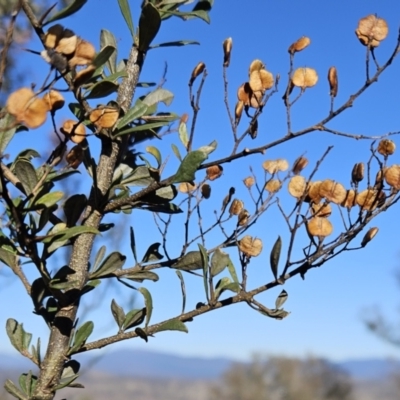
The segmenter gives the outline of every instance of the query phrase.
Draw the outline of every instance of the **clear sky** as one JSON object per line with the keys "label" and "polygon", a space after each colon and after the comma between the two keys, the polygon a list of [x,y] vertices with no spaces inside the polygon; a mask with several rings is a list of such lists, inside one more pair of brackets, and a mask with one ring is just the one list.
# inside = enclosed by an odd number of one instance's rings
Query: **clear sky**
{"label": "clear sky", "polygon": [[[164,87],[175,93],[175,99],[169,109],[179,114],[186,112],[191,115],[187,85],[193,67],[200,61],[205,62],[209,74],[204,88],[194,148],[218,140],[218,148],[211,158],[221,157],[231,151],[232,136],[223,102],[222,63],[222,41],[228,37],[233,37],[233,53],[228,75],[230,86],[229,103],[234,108],[237,87],[246,81],[248,66],[253,59],[260,58],[272,73],[281,75],[280,91],[273,98],[261,117],[258,137],[253,142],[247,138],[243,146],[256,147],[285,134],[285,109],[281,99],[286,83],[289,60],[287,50],[290,44],[304,35],[311,37],[311,45],[296,56],[295,67],[309,66],[317,70],[320,78],[316,87],[307,91],[301,100],[293,108],[293,129],[300,129],[320,120],[328,113],[330,101],[326,79],[328,68],[334,64],[339,71],[339,91],[336,104],[341,104],[364,83],[365,75],[365,49],[353,34],[359,19],[373,13],[385,19],[389,26],[389,35],[376,51],[378,60],[383,63],[395,47],[400,21],[400,3],[393,0],[382,1],[362,0],[343,1],[297,0],[254,0],[245,2],[237,0],[216,0],[211,15],[211,22],[170,20],[165,23],[154,43],[185,39],[199,41],[202,45],[151,50],[147,56],[141,81],[160,82],[166,62],[168,68]],[[380,229],[376,238],[362,251],[343,254],[318,270],[309,271],[304,282],[297,276],[284,285],[290,297],[284,307],[292,313],[283,322],[269,319],[243,305],[230,306],[200,317],[188,324],[189,334],[175,333],[160,333],[147,344],[138,340],[123,343],[118,346],[159,350],[186,355],[221,356],[245,359],[255,352],[300,356],[312,354],[338,360],[353,358],[400,356],[400,350],[381,341],[367,331],[362,321],[373,307],[378,307],[395,323],[400,302],[400,291],[395,279],[395,273],[400,264],[398,238],[399,205],[386,215],[382,215],[372,224]],[[241,180],[249,175],[249,165],[261,176],[261,164],[265,159],[286,158],[292,163],[299,155],[306,153],[311,165],[317,161],[330,144],[335,147],[318,173],[318,177],[336,179],[349,187],[350,173],[355,162],[366,161],[369,156],[370,141],[354,141],[318,132],[238,163],[226,164],[222,178],[214,184],[208,211],[211,218],[230,186],[236,186],[244,201],[250,202]],[[400,129],[399,106],[400,81],[398,75],[400,59],[396,62],[362,98],[329,126],[334,129],[356,134],[380,135]],[[130,35],[119,12],[116,0],[90,0],[80,13],[61,22],[99,48],[100,29],[109,29],[117,37],[120,58],[126,58],[131,43]],[[4,279],[0,286],[0,320],[4,327],[6,318],[13,317],[23,323],[26,330],[45,340],[47,329],[42,321],[31,313],[32,308],[21,284],[5,272]],[[263,238],[265,251],[249,267],[250,287],[272,280],[269,268],[269,251],[279,233],[286,246],[288,236],[284,222],[277,212],[269,212],[249,234]],[[127,267],[133,263],[129,248],[129,225],[134,224],[139,248],[145,249],[155,241],[161,241],[159,234],[152,226],[152,215],[135,211],[131,220],[125,219],[121,228],[110,235],[113,239],[106,242],[108,251],[120,250],[128,255]],[[145,285],[152,293],[154,301],[153,323],[179,314],[181,306],[179,282],[173,270],[160,271],[160,282]],[[127,308],[133,293],[121,285],[91,297],[83,319],[87,321],[92,310],[95,326],[94,339],[116,332],[108,305],[113,297]],[[23,148],[43,143],[43,156],[47,155],[51,128],[47,125],[39,130],[19,134],[8,150],[12,158]],[[31,54],[21,53],[19,68],[26,71],[26,84],[42,81],[48,70],[46,64]],[[202,280],[186,277],[188,294],[187,311],[205,298]],[[165,144],[151,143],[161,148],[164,158],[171,154],[166,171],[172,173],[178,165],[170,149],[170,143],[178,143],[178,136],[174,133],[165,140]],[[178,249],[182,233],[182,219],[178,219],[171,233],[171,249]],[[260,296],[261,301],[272,307],[281,287]],[[3,328],[0,332],[0,351],[12,351]],[[281,197],[284,204],[294,207],[294,202],[283,189]],[[131,1],[135,22],[139,15],[139,0]],[[41,45],[35,38],[29,46],[39,51]],[[57,258],[53,269],[63,265],[63,258]],[[400,164],[400,157],[396,152],[391,162]],[[69,112],[66,108],[58,119],[66,118]],[[96,138],[91,138],[90,145],[96,150]]]}

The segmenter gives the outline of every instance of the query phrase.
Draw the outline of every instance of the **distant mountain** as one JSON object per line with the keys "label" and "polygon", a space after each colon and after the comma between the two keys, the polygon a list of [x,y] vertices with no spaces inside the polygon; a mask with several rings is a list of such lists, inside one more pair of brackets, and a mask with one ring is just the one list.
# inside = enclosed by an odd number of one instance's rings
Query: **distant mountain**
{"label": "distant mountain", "polygon": [[[207,380],[218,379],[235,361],[227,358],[185,357],[166,353],[135,349],[124,349],[110,352],[100,356],[95,353],[84,354],[76,358],[84,367],[91,366],[90,370],[123,377],[139,377],[165,379],[189,379]],[[334,364],[348,372],[355,380],[380,380],[387,377],[396,371],[400,371],[400,360],[367,359],[365,360],[350,360]],[[34,369],[32,364],[26,359],[18,355],[0,355],[0,370],[19,370],[25,372],[29,369]]]}

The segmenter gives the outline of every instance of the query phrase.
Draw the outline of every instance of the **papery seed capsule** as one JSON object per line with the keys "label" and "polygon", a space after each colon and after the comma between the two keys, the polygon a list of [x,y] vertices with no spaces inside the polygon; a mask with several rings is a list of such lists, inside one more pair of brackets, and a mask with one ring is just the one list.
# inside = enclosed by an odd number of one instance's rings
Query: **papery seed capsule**
{"label": "papery seed capsule", "polygon": [[363,180],[364,176],[364,163],[360,162],[362,163],[356,163],[353,168],[352,173],[352,181],[354,184],[358,184],[359,182]]}
{"label": "papery seed capsule", "polygon": [[296,175],[298,175],[308,164],[308,159],[302,156],[295,160],[292,168],[292,172]]}
{"label": "papery seed capsule", "polygon": [[263,244],[261,240],[257,238],[254,238],[248,235],[245,235],[239,242],[238,246],[241,252],[243,252],[247,257],[251,257],[251,256],[255,257],[257,256],[261,253],[263,246]]}
{"label": "papery seed capsule", "polygon": [[244,107],[244,102],[242,101],[238,101],[235,108],[235,125],[237,126],[239,124],[242,114]]}
{"label": "papery seed capsule", "polygon": [[375,237],[379,230],[377,227],[373,227],[372,229],[371,227],[365,235],[361,243],[361,246],[364,247],[365,247],[368,242],[369,242]]}
{"label": "papery seed capsule", "polygon": [[199,62],[193,70],[191,76],[189,83],[189,86],[192,86],[196,78],[204,71],[206,66],[205,63],[201,62]]}
{"label": "papery seed capsule", "polygon": [[234,199],[229,209],[229,213],[232,215],[239,215],[242,210],[243,210],[244,204],[241,200],[237,199]]}
{"label": "papery seed capsule", "polygon": [[223,167],[219,165],[214,165],[207,168],[206,171],[207,178],[212,181],[218,178],[222,175],[223,171]]}
{"label": "papery seed capsule", "polygon": [[53,112],[60,109],[64,106],[65,102],[64,98],[61,94],[61,93],[55,90],[50,90],[50,91],[46,93],[43,97],[43,99],[46,103],[48,106],[48,110]]}
{"label": "papery seed capsule", "polygon": [[254,184],[255,182],[254,178],[250,176],[250,177],[245,178],[243,181],[245,185],[247,188],[251,188]]}
{"label": "papery seed capsule", "polygon": [[338,90],[338,80],[337,71],[336,67],[333,66],[329,68],[328,75],[328,79],[330,87],[330,96],[335,97],[337,96]]}
{"label": "papery seed capsule", "polygon": [[384,139],[379,142],[377,150],[380,154],[386,157],[393,154],[396,148],[396,147],[395,143],[391,140],[387,139]]}
{"label": "papery seed capsule", "polygon": [[205,183],[201,186],[201,192],[202,196],[206,199],[209,199],[211,194],[211,186],[209,184]]}
{"label": "papery seed capsule", "polygon": [[238,225],[241,226],[245,226],[248,222],[250,214],[249,213],[247,210],[244,209],[239,213],[238,218]]}
{"label": "papery seed capsule", "polygon": [[252,139],[255,139],[257,137],[258,131],[258,121],[256,120],[254,120],[254,122],[250,124],[250,129],[249,133]]}
{"label": "papery seed capsule", "polygon": [[231,37],[228,37],[223,43],[224,59],[223,66],[225,67],[229,67],[231,54],[232,46],[233,42]]}
{"label": "papery seed capsule", "polygon": [[308,47],[311,42],[310,38],[305,36],[303,36],[295,42],[289,47],[288,51],[290,54],[294,54],[295,52],[299,52]]}
{"label": "papery seed capsule", "polygon": [[60,129],[61,132],[70,138],[70,140],[77,144],[81,143],[85,138],[86,134],[85,126],[81,123],[77,121],[71,120],[66,120],[63,124],[63,125]]}

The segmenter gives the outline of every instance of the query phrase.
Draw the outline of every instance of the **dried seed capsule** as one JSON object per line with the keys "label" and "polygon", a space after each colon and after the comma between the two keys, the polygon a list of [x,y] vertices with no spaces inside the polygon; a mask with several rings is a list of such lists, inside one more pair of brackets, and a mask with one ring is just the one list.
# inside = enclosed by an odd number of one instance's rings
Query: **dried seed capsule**
{"label": "dried seed capsule", "polygon": [[70,138],[71,141],[77,144],[81,143],[85,138],[86,137],[86,133],[85,126],[81,123],[77,121],[71,120],[66,120],[63,124],[63,125],[60,129],[61,132]]}
{"label": "dried seed capsule", "polygon": [[80,145],[76,145],[66,154],[65,159],[71,168],[76,169],[77,169],[82,162],[84,158],[84,151]]}
{"label": "dried seed capsule", "polygon": [[199,62],[193,70],[191,76],[189,83],[189,86],[192,86],[195,80],[205,69],[205,63],[201,62]]}
{"label": "dried seed capsule", "polygon": [[255,181],[253,177],[250,176],[246,178],[243,181],[244,183],[247,188],[251,188],[254,185]]}
{"label": "dried seed capsule", "polygon": [[229,209],[230,216],[231,215],[239,215],[243,209],[244,208],[244,204],[241,200],[237,199],[234,199]]}
{"label": "dried seed capsule", "polygon": [[375,237],[379,230],[377,227],[373,227],[372,229],[371,227],[365,235],[361,243],[361,246],[364,247],[365,247],[368,242],[369,242]]}
{"label": "dried seed capsule", "polygon": [[305,36],[303,36],[295,42],[289,47],[288,51],[290,54],[294,54],[295,52],[299,52],[308,47],[311,42],[310,38]]}
{"label": "dried seed capsule", "polygon": [[377,150],[380,154],[386,157],[393,154],[396,148],[396,147],[395,143],[391,140],[387,139],[384,139],[379,142]]}
{"label": "dried seed capsule", "polygon": [[235,125],[237,126],[239,124],[242,114],[244,107],[244,102],[242,101],[238,101],[235,108]]}
{"label": "dried seed capsule", "polygon": [[338,90],[338,80],[337,71],[336,67],[333,66],[329,68],[328,75],[328,80],[330,87],[330,96],[335,97],[337,96]]}
{"label": "dried seed capsule", "polygon": [[245,226],[248,222],[250,214],[249,213],[247,210],[243,209],[238,216],[238,225],[241,226]]}
{"label": "dried seed capsule", "polygon": [[293,165],[292,170],[292,172],[296,175],[298,175],[308,164],[308,159],[302,156],[298,158],[297,158]]}
{"label": "dried seed capsule", "polygon": [[248,257],[254,256],[252,257],[254,257],[258,256],[261,252],[263,247],[262,241],[260,239],[251,237],[252,236],[246,235],[248,236],[245,236],[240,240],[238,245],[240,250],[241,251]]}
{"label": "dried seed capsule", "polygon": [[218,178],[222,175],[223,171],[223,167],[219,165],[214,165],[207,168],[206,171],[207,178],[212,181]]}
{"label": "dried seed capsule", "polygon": [[211,194],[211,186],[209,184],[205,183],[201,186],[201,192],[202,196],[206,199],[209,199]]}
{"label": "dried seed capsule", "polygon": [[61,94],[61,93],[55,90],[51,90],[43,96],[43,100],[45,101],[48,106],[48,110],[53,112],[60,109],[64,106],[65,102],[64,98]]}
{"label": "dried seed capsule", "polygon": [[225,67],[229,67],[231,54],[232,46],[232,38],[230,37],[223,42],[224,59],[223,66]]}
{"label": "dried seed capsule", "polygon": [[358,184],[359,182],[363,180],[364,176],[364,163],[360,162],[362,163],[356,163],[353,168],[352,173],[352,181],[354,184]]}

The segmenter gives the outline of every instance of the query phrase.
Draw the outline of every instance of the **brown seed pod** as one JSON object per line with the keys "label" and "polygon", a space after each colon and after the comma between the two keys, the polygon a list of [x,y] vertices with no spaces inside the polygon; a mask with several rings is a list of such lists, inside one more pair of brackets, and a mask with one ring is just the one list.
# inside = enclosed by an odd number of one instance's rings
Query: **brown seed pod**
{"label": "brown seed pod", "polygon": [[377,47],[381,41],[385,39],[388,33],[388,26],[385,20],[377,17],[372,14],[359,20],[358,26],[355,32],[358,38],[363,45],[368,45],[372,47]]}
{"label": "brown seed pod", "polygon": [[193,70],[191,76],[189,83],[189,86],[192,86],[196,78],[205,70],[206,66],[204,62],[199,62]]}
{"label": "brown seed pod", "polygon": [[368,243],[375,237],[379,230],[377,227],[373,227],[368,230],[368,231],[365,235],[361,243],[361,246],[364,247],[365,247],[367,243]]}
{"label": "brown seed pod", "polygon": [[6,105],[7,110],[10,115],[16,116],[24,112],[25,109],[28,102],[32,100],[34,96],[34,92],[29,88],[24,87],[17,90],[10,94],[7,100]]}
{"label": "brown seed pod", "polygon": [[367,233],[365,234],[361,243],[361,247],[365,247],[367,244],[368,243],[375,237],[379,230],[379,228],[375,227],[370,229],[369,229]]}
{"label": "brown seed pod", "polygon": [[356,203],[364,210],[368,211],[372,211],[383,204],[385,200],[385,196],[384,192],[375,189],[369,188],[357,194],[356,199]]}
{"label": "brown seed pod", "polygon": [[311,42],[310,38],[305,36],[303,36],[295,42],[289,47],[288,52],[291,54],[295,54],[293,53],[299,52],[308,47]]}
{"label": "brown seed pod", "polygon": [[323,238],[330,235],[333,231],[333,226],[331,222],[326,218],[320,217],[313,217],[307,222],[306,227],[309,234],[309,235],[318,237]]}
{"label": "brown seed pod", "polygon": [[263,247],[262,241],[258,238],[254,238],[248,235],[245,235],[239,242],[238,246],[241,252],[245,254],[248,257],[254,257],[258,256],[261,252]]}
{"label": "brown seed pod", "polygon": [[266,183],[265,188],[268,192],[273,193],[275,193],[279,191],[282,185],[282,183],[280,180],[276,179],[271,179]]}
{"label": "brown seed pod", "polygon": [[323,181],[316,181],[314,182],[310,182],[308,190],[308,196],[313,203],[318,204],[321,202],[322,198],[322,197],[319,192],[320,186],[322,182]]}
{"label": "brown seed pod", "polygon": [[71,120],[66,120],[63,124],[63,125],[60,129],[60,131],[68,137],[73,142],[77,144],[81,143],[85,138],[86,136],[86,131],[85,126],[81,123],[77,121]]}
{"label": "brown seed pod", "polygon": [[71,68],[78,65],[86,65],[90,64],[94,60],[96,53],[95,47],[89,42],[81,39],[79,39],[77,45],[76,49],[73,56],[69,61],[69,65]]}
{"label": "brown seed pod", "polygon": [[386,169],[384,173],[384,178],[388,185],[397,190],[400,190],[400,165],[392,165],[392,166]]}
{"label": "brown seed pod", "polygon": [[298,158],[297,158],[294,163],[292,168],[292,172],[296,175],[298,175],[308,164],[308,159],[302,156]]}
{"label": "brown seed pod", "polygon": [[185,113],[181,116],[180,121],[180,123],[187,123],[189,119],[189,115],[186,113]]}
{"label": "brown seed pod", "polygon": [[315,204],[315,203],[311,205],[311,211],[313,216],[315,217],[319,217],[326,218],[330,216],[332,212],[332,209],[330,204],[329,203],[325,203]]}
{"label": "brown seed pod", "polygon": [[239,100],[236,105],[235,110],[235,125],[237,126],[239,124],[242,114],[244,107],[244,102]]}
{"label": "brown seed pod", "polygon": [[272,175],[278,171],[278,164],[276,160],[265,160],[262,165],[263,169]]}
{"label": "brown seed pod", "polygon": [[192,184],[187,182],[183,182],[179,184],[178,189],[179,192],[187,194],[185,193],[188,193],[193,192],[196,188],[197,187],[196,184]]}
{"label": "brown seed pod", "polygon": [[249,81],[249,85],[253,92],[263,91],[263,87],[260,74],[260,71],[256,70],[255,70],[250,74]]}
{"label": "brown seed pod", "polygon": [[254,120],[250,125],[250,129],[249,132],[251,138],[254,139],[257,137],[258,133],[258,120]]}
{"label": "brown seed pod", "polygon": [[206,199],[209,199],[211,195],[211,186],[209,184],[205,183],[201,185],[201,192],[202,196]]}
{"label": "brown seed pod", "polygon": [[355,184],[357,184],[363,180],[364,176],[364,169],[365,171],[364,163],[360,162],[362,163],[356,163],[353,168],[351,176],[352,182]]}
{"label": "brown seed pod", "polygon": [[77,169],[82,162],[84,158],[84,151],[80,145],[76,145],[66,154],[65,159],[69,166],[70,167],[74,169]]}
{"label": "brown seed pod", "polygon": [[385,173],[387,169],[387,167],[381,167],[383,168],[379,170],[376,175],[374,187],[378,188],[382,186]]}
{"label": "brown seed pod", "polygon": [[262,99],[263,97],[263,92],[261,91],[252,92],[254,91],[251,92],[250,101],[250,107],[258,109],[259,108],[263,105]]}
{"label": "brown seed pod", "polygon": [[345,200],[347,192],[343,185],[339,183],[329,179],[322,181],[319,187],[319,195],[324,198],[336,204],[341,204]]}
{"label": "brown seed pod", "polygon": [[248,211],[244,209],[243,209],[238,216],[238,226],[243,226],[247,225],[250,215]]}
{"label": "brown seed pod", "polygon": [[260,77],[263,91],[271,89],[274,86],[275,82],[274,78],[272,73],[264,69],[261,69],[259,72]]}
{"label": "brown seed pod", "polygon": [[60,39],[55,48],[55,50],[59,53],[69,56],[73,54],[76,50],[78,43],[78,36],[74,35],[72,31],[65,29],[63,33],[63,37]]}
{"label": "brown seed pod", "polygon": [[232,46],[233,42],[231,37],[228,38],[223,41],[223,47],[224,57],[223,66],[225,67],[229,67],[231,55]]}
{"label": "brown seed pod", "polygon": [[208,167],[206,170],[206,175],[209,180],[212,181],[218,178],[222,175],[223,171],[223,167],[219,165],[215,165]]}
{"label": "brown seed pod", "polygon": [[117,108],[108,106],[106,107],[100,107],[96,109],[91,112],[89,118],[92,123],[99,129],[104,128],[112,128],[118,119],[119,115],[119,111]]}
{"label": "brown seed pod", "polygon": [[250,65],[249,70],[249,78],[253,71],[259,71],[264,68],[265,68],[265,64],[260,60],[259,59],[254,59]]}
{"label": "brown seed pod", "polygon": [[61,93],[55,90],[50,90],[50,91],[46,93],[43,97],[43,99],[46,103],[48,107],[48,111],[50,111],[55,112],[55,111],[60,109],[64,106],[65,102],[65,100]]}
{"label": "brown seed pod", "polygon": [[59,41],[63,36],[64,31],[64,27],[60,24],[56,24],[49,28],[46,34],[45,33],[44,44],[47,48],[54,49]]}
{"label": "brown seed pod", "polygon": [[251,176],[248,177],[243,180],[243,181],[245,185],[247,188],[251,188],[254,185],[255,181],[253,177]]}
{"label": "brown seed pod", "polygon": [[291,79],[293,85],[299,87],[304,90],[304,89],[312,87],[317,83],[318,79],[318,75],[315,69],[309,68],[299,68],[295,70],[293,75]]}
{"label": "brown seed pod", "polygon": [[393,154],[395,151],[396,147],[395,143],[391,140],[387,139],[383,139],[379,142],[378,146],[377,151],[382,155],[386,157]]}
{"label": "brown seed pod", "polygon": [[337,71],[336,67],[333,66],[329,68],[328,75],[328,80],[330,87],[330,96],[335,97],[337,96],[338,90],[338,78]]}
{"label": "brown seed pod", "polygon": [[241,211],[242,211],[244,207],[244,203],[240,200],[238,199],[234,199],[232,202],[230,207],[229,210],[230,215],[239,215]]}
{"label": "brown seed pod", "polygon": [[244,103],[244,105],[249,106],[251,97],[253,97],[253,92],[248,82],[244,82],[238,89],[237,94],[238,100]]}
{"label": "brown seed pod", "polygon": [[276,160],[277,164],[277,167],[278,171],[284,171],[288,170],[289,166],[289,164],[287,160],[285,159],[278,159]]}
{"label": "brown seed pod", "polygon": [[341,203],[341,206],[345,207],[349,210],[356,205],[356,194],[355,190],[351,189],[347,191],[345,200]]}
{"label": "brown seed pod", "polygon": [[291,178],[288,185],[288,190],[290,194],[294,197],[298,199],[302,197],[305,194],[307,187],[306,179],[302,176],[298,175]]}

